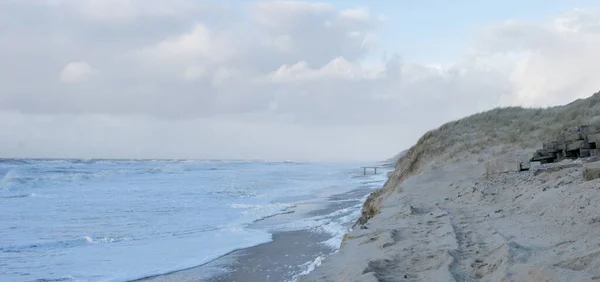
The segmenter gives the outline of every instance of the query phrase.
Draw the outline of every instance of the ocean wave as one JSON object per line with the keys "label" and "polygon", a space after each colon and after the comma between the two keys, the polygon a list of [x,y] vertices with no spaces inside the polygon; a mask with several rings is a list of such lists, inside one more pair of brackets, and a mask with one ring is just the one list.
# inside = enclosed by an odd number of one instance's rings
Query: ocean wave
{"label": "ocean wave", "polygon": [[0,199],[11,199],[24,198],[36,196],[36,194],[34,193],[30,193],[26,194],[22,194],[6,195],[0,196]]}
{"label": "ocean wave", "polygon": [[20,165],[27,164],[28,162],[28,160],[22,159],[4,159],[0,158],[0,165]]}
{"label": "ocean wave", "polygon": [[295,212],[291,209],[297,206],[290,203],[286,204],[282,203],[275,203],[273,204],[232,204],[230,208],[239,209],[243,209],[242,214],[250,217],[248,221],[254,223],[268,219],[282,214],[287,214]]}
{"label": "ocean wave", "polygon": [[10,188],[14,185],[24,184],[26,182],[26,178],[21,177],[16,169],[10,169],[0,180],[0,190],[8,189]]}
{"label": "ocean wave", "polygon": [[293,204],[285,203],[274,203],[272,204],[233,204],[232,203],[231,208],[238,209],[251,209],[255,210],[274,209],[272,208],[281,209],[286,209],[294,206]]}
{"label": "ocean wave", "polygon": [[8,246],[0,247],[0,252],[11,253],[33,252],[64,248],[68,248],[77,247],[83,246],[91,244],[106,244],[115,243],[123,241],[130,241],[134,239],[128,236],[120,237],[99,237],[83,236],[78,238],[69,240],[52,241],[48,242],[33,243],[25,245],[15,246]]}
{"label": "ocean wave", "polygon": [[151,168],[149,169],[141,171],[144,173],[153,174],[171,174],[175,172],[168,170],[167,170],[163,168]]}
{"label": "ocean wave", "polygon": [[133,237],[129,236],[117,237],[96,237],[96,238],[88,236],[84,236],[83,238],[86,242],[94,244],[107,244],[120,242],[125,241],[129,241],[134,240]]}
{"label": "ocean wave", "polygon": [[71,281],[75,281],[77,280],[73,277],[69,276],[63,276],[65,277],[55,278],[42,278],[34,280],[32,281],[35,282],[58,282]]}
{"label": "ocean wave", "polygon": [[22,169],[24,170],[13,169],[9,170],[0,180],[0,190],[7,189],[11,189],[30,188],[39,184],[46,185],[53,185],[59,183],[79,182],[84,181],[107,179],[113,177],[124,174],[129,173],[130,170],[119,169],[113,170],[101,170],[89,171],[66,168],[55,168],[51,169]]}
{"label": "ocean wave", "polygon": [[149,233],[145,235],[140,236],[136,236],[136,240],[144,240],[160,238],[171,237],[185,237],[191,235],[205,233],[215,231],[226,228],[226,226],[203,226],[205,227],[194,229],[187,229],[178,231],[158,232]]}
{"label": "ocean wave", "polygon": [[[184,164],[179,161],[173,162],[161,161],[157,164],[150,161],[114,160],[84,159],[44,160],[31,160],[5,159],[0,161],[0,189],[14,189],[31,187],[39,184],[46,185],[51,185],[56,183],[90,181],[108,179],[124,176],[154,175],[167,174],[169,175],[182,173],[186,171]],[[208,169],[218,169],[212,166]],[[196,167],[191,171],[200,169]],[[206,168],[200,168],[201,171]]]}
{"label": "ocean wave", "polygon": [[97,162],[99,160],[95,159],[69,159],[64,161],[74,164],[92,164]]}
{"label": "ocean wave", "polygon": [[255,198],[259,196],[258,192],[251,189],[241,187],[237,188],[232,187],[230,188],[225,188],[221,190],[214,191],[210,191],[206,194],[217,198],[228,197],[251,198]]}

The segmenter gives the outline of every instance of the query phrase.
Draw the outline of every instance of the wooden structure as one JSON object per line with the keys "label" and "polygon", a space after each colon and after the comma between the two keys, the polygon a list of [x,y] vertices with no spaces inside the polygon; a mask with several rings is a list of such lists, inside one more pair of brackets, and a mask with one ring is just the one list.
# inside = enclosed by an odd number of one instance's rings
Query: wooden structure
{"label": "wooden structure", "polygon": [[529,166],[525,166],[523,162],[519,162],[518,172],[519,171],[528,171],[530,168],[530,164]]}
{"label": "wooden structure", "polygon": [[378,167],[362,167],[363,171],[363,175],[367,175],[367,170],[369,169],[373,169],[375,175],[376,173],[377,175],[377,171]]}
{"label": "wooden structure", "polygon": [[576,159],[582,157],[587,157],[599,155],[598,146],[600,143],[600,126],[596,125],[583,125],[576,128],[570,132],[564,137],[562,139],[543,144],[543,148],[536,151],[530,161],[531,162],[539,161],[541,164],[559,162],[565,159]]}

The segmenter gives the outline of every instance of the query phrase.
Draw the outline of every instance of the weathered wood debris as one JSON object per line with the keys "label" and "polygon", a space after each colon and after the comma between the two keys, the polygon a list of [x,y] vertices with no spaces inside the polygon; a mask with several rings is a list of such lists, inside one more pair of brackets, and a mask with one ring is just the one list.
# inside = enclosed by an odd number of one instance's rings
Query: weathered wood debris
{"label": "weathered wood debris", "polygon": [[565,159],[576,159],[580,158],[600,155],[600,151],[598,147],[600,144],[600,126],[596,125],[581,125],[567,133],[566,136],[558,140],[543,144],[543,148],[536,151],[530,160],[530,162],[539,162],[542,164],[559,162]]}

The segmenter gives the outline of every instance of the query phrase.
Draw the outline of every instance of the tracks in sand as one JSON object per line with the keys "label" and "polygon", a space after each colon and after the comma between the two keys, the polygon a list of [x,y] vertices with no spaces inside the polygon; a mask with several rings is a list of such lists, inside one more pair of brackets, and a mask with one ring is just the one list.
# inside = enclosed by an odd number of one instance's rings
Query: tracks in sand
{"label": "tracks in sand", "polygon": [[451,224],[454,229],[458,247],[458,249],[450,252],[454,260],[450,267],[451,272],[456,281],[476,281],[483,276],[481,273],[477,273],[478,269],[485,265],[483,259],[491,250],[484,241],[483,237],[480,233],[481,226],[476,218],[461,212],[451,216]]}
{"label": "tracks in sand", "polygon": [[450,220],[456,236],[458,248],[450,252],[454,260],[449,269],[456,281],[481,281],[492,275],[497,274],[501,277],[505,274],[508,267],[515,261],[525,261],[529,255],[529,251],[516,243],[508,240],[490,226],[486,220],[488,218],[480,216],[476,216],[464,210],[457,210],[450,215]]}

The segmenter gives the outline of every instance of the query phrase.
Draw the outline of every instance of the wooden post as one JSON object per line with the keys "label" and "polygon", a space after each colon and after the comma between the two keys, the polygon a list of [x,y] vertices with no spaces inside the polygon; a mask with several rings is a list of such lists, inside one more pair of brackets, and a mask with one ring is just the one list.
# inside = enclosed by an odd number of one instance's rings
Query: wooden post
{"label": "wooden post", "polygon": [[367,169],[372,169],[374,170],[374,174],[377,174],[377,171],[378,167],[362,167],[363,169],[363,175],[367,175]]}

